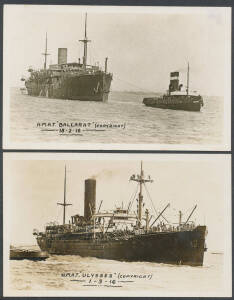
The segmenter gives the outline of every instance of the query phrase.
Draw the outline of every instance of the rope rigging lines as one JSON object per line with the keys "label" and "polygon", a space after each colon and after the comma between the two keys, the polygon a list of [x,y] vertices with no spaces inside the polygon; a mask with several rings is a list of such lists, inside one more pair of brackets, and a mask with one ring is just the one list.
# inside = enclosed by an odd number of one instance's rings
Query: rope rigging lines
{"label": "rope rigging lines", "polygon": [[[156,215],[157,216],[159,214],[156,209],[155,207],[152,199],[146,185],[145,184],[144,182],[144,186],[147,193],[147,195],[150,200]],[[168,224],[169,222],[162,214],[161,216]]]}
{"label": "rope rigging lines", "polygon": [[139,184],[140,183],[138,183],[135,190],[130,198],[129,204],[128,206],[128,210],[129,212],[131,208],[134,200],[136,196],[138,190]]}
{"label": "rope rigging lines", "polygon": [[131,86],[135,88],[137,88],[142,92],[146,92],[153,93],[152,90],[149,90],[145,88],[143,88],[134,84],[130,82],[119,78],[118,78],[115,74],[114,79],[116,79]]}

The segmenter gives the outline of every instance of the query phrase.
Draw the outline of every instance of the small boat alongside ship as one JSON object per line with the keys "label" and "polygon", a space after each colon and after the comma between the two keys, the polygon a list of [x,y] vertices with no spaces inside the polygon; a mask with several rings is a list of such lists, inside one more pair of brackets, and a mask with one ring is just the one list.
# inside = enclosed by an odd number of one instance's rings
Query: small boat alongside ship
{"label": "small boat alongside ship", "polygon": [[10,246],[10,260],[24,260],[24,259],[36,261],[46,260],[49,256],[47,252],[38,250],[33,250],[22,248],[17,248],[13,246]]}
{"label": "small boat alongside ship", "polygon": [[25,87],[21,87],[20,90],[21,94],[23,95],[27,94],[27,89]]}
{"label": "small boat alongside ship", "polygon": [[186,90],[183,90],[183,85],[179,83],[179,72],[170,72],[170,80],[169,89],[167,93],[160,97],[156,97],[144,98],[143,102],[146,106],[165,109],[181,110],[190,111],[200,111],[202,106],[204,105],[202,96],[195,92],[189,91],[189,65],[188,63],[187,78],[187,86]]}
{"label": "small boat alongside ship", "polygon": [[[140,174],[131,176],[129,180],[137,183],[137,187],[135,195],[129,202],[127,206],[117,207],[113,210],[109,211],[101,211],[102,200],[97,211],[96,209],[96,179],[90,178],[85,180],[84,211],[84,216],[77,214],[72,216],[70,221],[66,224],[66,207],[71,204],[66,202],[66,169],[65,167],[64,188],[64,201],[56,204],[63,206],[63,224],[60,225],[52,222],[45,227],[45,231],[34,230],[33,234],[35,235],[38,245],[42,251],[46,251],[52,255],[77,255],[85,257],[93,257],[124,261],[144,261],[175,264],[182,264],[194,266],[203,266],[204,253],[207,249],[205,245],[206,226],[196,225],[190,220],[196,208],[196,205],[186,219],[182,222],[182,213],[179,211],[179,221],[177,224],[169,222],[164,214],[170,205],[168,203],[161,212],[154,211],[156,215],[150,215],[149,210],[145,208],[145,204],[143,200],[143,189],[146,188],[146,184],[154,181],[149,177],[145,177],[141,162],[141,167]],[[132,211],[132,206],[135,201],[137,202],[137,211]]]}

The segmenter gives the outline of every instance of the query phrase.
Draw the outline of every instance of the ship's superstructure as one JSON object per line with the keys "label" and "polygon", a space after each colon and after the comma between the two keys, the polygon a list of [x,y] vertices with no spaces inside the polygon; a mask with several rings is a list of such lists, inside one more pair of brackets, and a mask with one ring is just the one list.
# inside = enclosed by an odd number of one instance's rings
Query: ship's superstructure
{"label": "ship's superstructure", "polygon": [[[190,219],[196,207],[196,205],[183,223],[182,220],[182,213],[179,214],[179,224],[174,224],[170,223],[163,214],[171,204],[167,204],[161,212],[157,212],[156,216],[152,216],[146,208],[144,212],[143,193],[143,188],[148,183],[154,182],[150,177],[145,178],[141,163],[141,170],[139,175],[132,175],[130,180],[137,182],[138,197],[132,197],[127,208],[122,207],[118,207],[111,211],[101,211],[102,201],[96,210],[96,179],[85,179],[84,216],[73,215],[68,224],[65,221],[66,208],[68,204],[66,201],[66,192],[64,192],[64,202],[58,204],[63,206],[64,210],[63,219],[63,225],[51,224],[47,225],[44,232],[34,231],[38,244],[42,251],[46,251],[51,254],[62,255],[70,255],[91,256],[100,258],[130,261],[147,261],[177,264],[186,264],[200,267],[203,263],[204,250],[206,252],[205,243],[206,226],[196,226]],[[137,212],[132,211],[131,208],[134,200],[137,201]],[[65,174],[64,191],[66,191],[66,169]]]}
{"label": "ship's superstructure", "polygon": [[84,45],[84,52],[82,61],[81,63],[80,57],[77,62],[69,63],[67,61],[67,48],[58,48],[58,64],[51,65],[47,69],[47,56],[49,55],[47,47],[47,33],[46,38],[45,52],[43,53],[44,59],[44,68],[40,70],[34,70],[31,66],[28,70],[30,76],[26,81],[24,78],[28,95],[71,100],[96,101],[107,101],[112,79],[112,74],[107,71],[107,62],[108,58],[105,59],[105,68],[104,72],[98,65],[87,65],[87,45],[90,41],[87,37],[87,15],[86,13],[85,22],[85,33],[84,37],[81,41]]}
{"label": "ship's superstructure", "polygon": [[203,104],[203,99],[197,92],[193,92],[189,90],[189,65],[188,63],[187,78],[187,85],[186,90],[183,90],[183,84],[179,84],[179,72],[170,72],[170,82],[168,92],[164,95],[160,97],[156,97],[146,98],[143,99],[143,103],[148,106],[159,108],[179,110],[196,111],[200,111]]}

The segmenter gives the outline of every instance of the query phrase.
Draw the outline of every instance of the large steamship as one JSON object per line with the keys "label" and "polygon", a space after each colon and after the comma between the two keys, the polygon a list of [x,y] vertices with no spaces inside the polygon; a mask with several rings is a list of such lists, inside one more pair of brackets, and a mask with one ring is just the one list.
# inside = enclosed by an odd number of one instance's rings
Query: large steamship
{"label": "large steamship", "polygon": [[100,101],[107,102],[112,79],[112,74],[107,71],[107,57],[105,60],[105,68],[104,72],[98,65],[87,65],[87,46],[88,42],[92,42],[87,38],[87,13],[85,19],[85,32],[84,39],[80,40],[84,45],[84,53],[82,63],[79,57],[78,62],[67,63],[67,48],[58,48],[58,64],[51,65],[47,69],[47,57],[49,54],[47,50],[47,34],[46,37],[46,42],[45,51],[43,54],[45,58],[44,63],[44,68],[40,70],[34,70],[31,66],[28,70],[30,76],[26,81],[25,78],[20,79],[24,81],[28,93],[27,95],[63,99],[90,101]]}
{"label": "large steamship", "polygon": [[[66,207],[72,204],[66,203],[66,169],[65,167],[64,190],[64,202],[57,204],[63,206],[63,225],[51,224],[46,226],[44,232],[34,231],[38,245],[42,251],[46,251],[50,254],[61,255],[73,255],[88,256],[107,259],[130,261],[145,261],[176,264],[183,264],[195,266],[202,266],[204,254],[206,250],[205,244],[206,226],[197,226],[190,220],[193,213],[196,208],[196,205],[183,223],[181,211],[179,214],[179,223],[176,225],[169,222],[163,214],[171,204],[167,204],[164,209],[152,218],[147,208],[143,214],[143,188],[146,188],[146,184],[154,181],[149,177],[145,178],[141,163],[140,175],[132,175],[130,180],[137,183],[136,197],[129,202],[128,208],[120,207],[108,212],[101,212],[102,201],[96,211],[96,179],[85,179],[84,212],[84,216],[76,215],[72,216],[70,221],[66,224]],[[134,200],[137,201],[137,213],[134,213],[131,209]]]}
{"label": "large steamship", "polygon": [[170,72],[170,81],[169,88],[167,93],[160,97],[156,97],[146,98],[143,99],[143,103],[147,106],[166,109],[180,110],[193,111],[200,111],[202,106],[204,105],[202,96],[195,91],[189,91],[189,65],[188,63],[187,76],[187,85],[186,89],[183,89],[183,84],[179,84],[179,72]]}

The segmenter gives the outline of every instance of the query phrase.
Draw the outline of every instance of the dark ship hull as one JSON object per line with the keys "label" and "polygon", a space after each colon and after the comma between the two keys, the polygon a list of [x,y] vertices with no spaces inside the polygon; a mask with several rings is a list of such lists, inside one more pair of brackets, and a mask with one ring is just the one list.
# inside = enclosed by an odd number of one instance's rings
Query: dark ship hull
{"label": "dark ship hull", "polygon": [[198,226],[192,230],[175,231],[167,232],[155,232],[133,235],[130,237],[119,237],[115,239],[111,238],[99,239],[95,239],[91,237],[83,236],[83,237],[78,234],[69,233],[52,237],[37,237],[38,244],[42,251],[46,251],[51,254],[58,255],[75,255],[96,257],[98,258],[129,261],[144,261],[174,264],[182,264],[196,266],[202,266],[205,247],[205,238],[206,226]]}
{"label": "dark ship hull", "polygon": [[47,77],[30,80],[26,81],[25,84],[29,95],[34,96],[39,96],[51,98],[64,99],[70,100],[93,101],[100,101],[105,102],[108,100],[108,96],[112,79],[112,74],[107,74],[103,72],[99,74],[91,74],[73,75],[67,74],[63,76],[51,77]]}
{"label": "dark ship hull", "polygon": [[41,260],[45,260],[49,257],[48,253],[39,251],[26,250],[16,249],[10,249],[10,259],[13,260],[22,260],[26,259],[36,261]]}
{"label": "dark ship hull", "polygon": [[200,111],[203,104],[202,98],[199,96],[164,96],[166,97],[156,98],[145,98],[143,99],[143,103],[147,106],[158,108],[167,109],[179,110],[192,111]]}
{"label": "dark ship hull", "polygon": [[203,104],[203,98],[195,92],[189,92],[189,65],[188,63],[187,80],[187,85],[186,90],[182,91],[183,84],[179,84],[179,72],[170,72],[170,82],[168,92],[161,97],[144,98],[143,103],[147,106],[158,108],[166,109],[179,110],[191,111],[195,111],[199,112]]}

